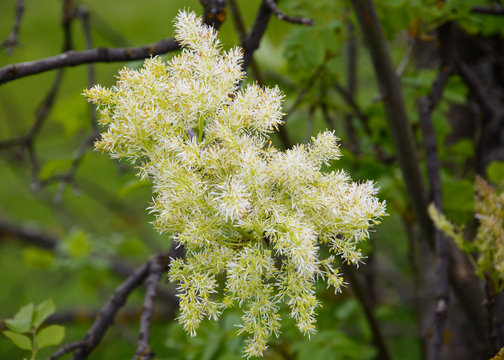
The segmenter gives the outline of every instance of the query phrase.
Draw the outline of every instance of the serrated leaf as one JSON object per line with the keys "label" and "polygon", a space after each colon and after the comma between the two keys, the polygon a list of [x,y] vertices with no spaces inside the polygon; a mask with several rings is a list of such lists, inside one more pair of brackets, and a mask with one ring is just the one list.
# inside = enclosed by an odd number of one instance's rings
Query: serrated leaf
{"label": "serrated leaf", "polygon": [[2,333],[11,340],[15,345],[21,349],[26,350],[32,350],[32,344],[30,339],[28,336],[12,332],[12,331],[7,330]]}
{"label": "serrated leaf", "polygon": [[36,336],[36,342],[38,349],[40,349],[48,346],[57,345],[62,342],[65,335],[65,327],[58,325],[50,325],[39,332]]}
{"label": "serrated leaf", "polygon": [[55,305],[52,299],[48,299],[36,306],[34,314],[32,323],[35,328],[39,327],[47,318],[49,316],[55,312]]}

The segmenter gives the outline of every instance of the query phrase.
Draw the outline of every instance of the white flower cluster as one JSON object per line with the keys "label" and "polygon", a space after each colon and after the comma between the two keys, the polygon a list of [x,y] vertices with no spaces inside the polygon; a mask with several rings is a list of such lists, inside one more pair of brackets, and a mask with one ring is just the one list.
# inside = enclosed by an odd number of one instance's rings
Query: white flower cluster
{"label": "white flower cluster", "polygon": [[[335,267],[335,256],[322,259],[318,246],[327,246],[344,261],[356,263],[363,257],[356,244],[368,237],[368,231],[384,213],[386,206],[375,197],[377,190],[371,182],[353,183],[343,171],[322,172],[321,167],[340,156],[335,135],[328,131],[319,135],[308,145],[300,145],[284,152],[274,149],[268,135],[282,123],[282,94],[278,88],[262,88],[255,84],[240,89],[239,84],[244,76],[241,67],[241,54],[238,48],[222,53],[214,30],[202,24],[194,13],[180,12],[176,21],[177,39],[184,47],[183,52],[166,63],[157,57],[146,60],[142,70],[121,69],[117,85],[108,90],[98,86],[84,92],[89,99],[100,107],[102,124],[109,128],[95,146],[116,158],[127,158],[138,165],[140,175],[153,181],[156,196],[151,209],[156,215],[155,225],[160,232],[167,232],[185,247],[187,257],[173,262],[169,276],[179,284],[181,313],[179,320],[193,336],[203,318],[217,318],[224,308],[238,304],[243,310],[241,332],[250,334],[245,351],[246,356],[260,356],[266,348],[267,339],[280,331],[279,304],[286,303],[300,330],[307,335],[315,330],[315,310],[318,304],[314,290],[316,279],[323,278],[338,291],[344,282]],[[225,277],[224,288],[219,290],[218,275]]]}

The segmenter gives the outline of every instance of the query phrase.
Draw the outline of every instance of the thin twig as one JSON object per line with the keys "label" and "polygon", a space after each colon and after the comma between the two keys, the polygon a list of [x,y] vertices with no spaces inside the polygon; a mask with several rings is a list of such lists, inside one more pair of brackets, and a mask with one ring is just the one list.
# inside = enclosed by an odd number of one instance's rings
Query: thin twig
{"label": "thin twig", "polygon": [[[229,3],[232,14],[233,22],[237,33],[243,48],[244,48],[244,44],[247,38],[247,35],[244,22],[236,0],[229,0]],[[259,84],[264,84],[264,79],[260,70],[256,62],[253,57],[250,60],[250,66],[254,75],[256,79]]]}
{"label": "thin twig", "polygon": [[[333,84],[335,89],[342,97],[352,110],[354,114],[360,121],[366,135],[372,140],[372,131],[369,125],[369,120],[366,114],[362,110],[351,93],[335,80],[334,79]],[[376,155],[379,160],[383,163],[387,164],[395,161],[395,157],[386,154],[385,150],[384,150],[378,142],[372,141],[373,148]]]}
{"label": "thin twig", "polygon": [[4,41],[0,43],[0,51],[2,48],[6,48],[6,54],[8,55],[12,54],[15,46],[19,44],[18,38],[20,26],[24,10],[24,0],[17,0],[15,8],[15,16],[13,28],[8,36]]}
{"label": "thin twig", "polygon": [[22,240],[27,243],[41,248],[50,250],[54,250],[59,242],[57,238],[51,235],[34,228],[25,226],[20,226],[0,219],[0,239],[11,237],[17,238]]}
{"label": "thin twig", "polygon": [[306,125],[304,140],[305,144],[309,142],[312,135],[314,124],[314,114],[317,108],[317,104],[311,104],[308,110]]}
{"label": "thin twig", "polygon": [[500,16],[504,15],[504,8],[502,7],[488,7],[478,6],[474,6],[471,8],[471,12],[476,14],[480,14],[495,15]]}
{"label": "thin twig", "polygon": [[[357,88],[357,54],[358,50],[355,33],[355,29],[353,24],[351,21],[347,21],[348,43],[346,49],[346,71],[347,75],[346,80],[346,86],[348,93],[351,98],[354,98]],[[360,153],[360,142],[356,132],[353,120],[353,116],[347,112],[345,115],[345,128],[354,151],[358,156]]]}
{"label": "thin twig", "polygon": [[401,77],[407,66],[411,58],[416,43],[416,39],[414,38],[408,38],[408,46],[405,54],[401,60],[397,68],[396,72],[398,77]]}
{"label": "thin twig", "polygon": [[[307,81],[305,87],[299,92],[297,97],[293,104],[291,105],[283,119],[286,124],[289,116],[291,116],[302,102],[310,90],[314,85],[317,79],[323,71],[325,66],[325,63],[315,69],[315,70]],[[278,134],[285,148],[291,148],[292,144],[287,131],[285,124],[279,128]]]}
{"label": "thin twig", "polygon": [[279,20],[286,21],[292,23],[304,25],[312,25],[314,24],[314,20],[309,18],[299,17],[293,17],[286,14],[278,8],[278,7],[275,0],[265,0],[270,9],[275,15]]}
{"label": "thin twig", "polygon": [[149,343],[150,343],[149,333],[152,317],[154,310],[154,301],[156,294],[157,287],[162,275],[162,268],[161,263],[162,259],[158,258],[150,263],[149,276],[146,281],[146,290],[140,325],[137,350],[132,360],[146,360],[154,358],[154,353]]}
{"label": "thin twig", "polygon": [[377,320],[373,310],[372,304],[371,304],[369,299],[364,292],[362,283],[352,267],[342,262],[342,269],[346,278],[348,279],[351,287],[364,312],[367,321],[371,329],[373,336],[373,341],[379,352],[377,358],[384,360],[390,360],[391,356],[378,320]]}
{"label": "thin twig", "polygon": [[490,100],[490,96],[488,94],[485,86],[478,75],[466,64],[462,62],[459,64],[458,69],[460,75],[469,88],[473,93],[487,121],[491,121],[494,117],[496,115],[496,111],[494,106]]}
{"label": "thin twig", "polygon": [[82,341],[75,341],[77,342],[69,343],[65,345],[59,349],[46,360],[55,360],[69,353],[73,352],[84,345]]}

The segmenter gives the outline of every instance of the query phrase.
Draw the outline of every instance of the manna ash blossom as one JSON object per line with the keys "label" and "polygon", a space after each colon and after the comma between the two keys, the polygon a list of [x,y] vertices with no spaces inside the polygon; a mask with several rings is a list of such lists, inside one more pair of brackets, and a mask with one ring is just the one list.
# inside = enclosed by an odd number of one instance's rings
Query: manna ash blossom
{"label": "manna ash blossom", "polygon": [[[385,205],[376,198],[377,189],[371,182],[353,183],[344,171],[321,172],[322,166],[340,158],[336,135],[329,131],[320,134],[308,145],[298,145],[287,151],[280,151],[271,145],[268,135],[282,123],[282,92],[277,88],[263,88],[255,84],[239,88],[244,75],[241,66],[241,51],[237,48],[222,52],[213,28],[205,26],[194,13],[180,12],[176,20],[177,38],[184,48],[181,54],[166,62],[157,57],[146,60],[142,70],[121,69],[116,86],[107,89],[97,86],[84,92],[88,99],[99,106],[101,124],[108,128],[96,145],[97,149],[108,152],[114,158],[127,158],[138,166],[140,177],[151,179],[156,196],[151,208],[156,215],[155,225],[160,232],[165,232],[186,247],[186,258],[173,261],[169,278],[179,284],[180,310],[179,320],[193,336],[204,317],[216,319],[225,308],[237,305],[244,310],[239,331],[249,335],[245,351],[246,356],[260,356],[266,348],[269,336],[279,334],[281,325],[279,309],[281,303],[286,303],[300,331],[306,334],[315,331],[315,311],[318,305],[313,286],[321,277],[338,292],[344,281],[336,268],[336,257],[345,262],[358,263],[362,256],[357,244],[368,237],[369,229],[384,215]],[[321,257],[320,246],[326,246],[335,254],[325,258]],[[221,288],[216,277],[224,275],[225,283]]]}

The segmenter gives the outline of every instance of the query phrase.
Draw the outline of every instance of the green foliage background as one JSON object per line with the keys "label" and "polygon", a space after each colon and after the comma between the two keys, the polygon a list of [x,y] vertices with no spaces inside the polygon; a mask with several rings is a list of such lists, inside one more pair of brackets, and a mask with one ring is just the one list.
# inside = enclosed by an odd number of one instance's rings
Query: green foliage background
{"label": "green foliage background", "polygon": [[[110,270],[110,257],[118,255],[134,265],[146,261],[152,253],[169,249],[172,240],[155,232],[149,222],[154,219],[145,210],[151,198],[150,186],[139,181],[125,164],[112,161],[105,155],[88,150],[76,174],[76,187],[67,186],[59,203],[53,202],[59,183],[33,190],[30,166],[26,153],[13,149],[0,152],[0,220],[35,228],[61,240],[55,251],[44,250],[4,236],[0,245],[0,318],[10,318],[23,304],[40,302],[49,296],[53,298],[59,311],[71,310],[76,313],[75,321],[66,324],[66,342],[82,339],[92,320],[78,315],[100,307],[122,279]],[[326,103],[333,118],[337,135],[348,144],[343,117],[351,110],[348,105],[332,88],[333,81],[346,83],[345,51],[349,41],[347,21],[356,22],[349,3],[344,1],[285,0],[278,3],[286,13],[315,18],[314,27],[295,25],[272,18],[255,58],[267,85],[278,84],[286,94],[285,109],[287,113],[317,68],[324,67],[316,86],[310,89],[300,106],[289,115],[286,125],[293,142],[303,142],[327,126],[319,104]],[[410,244],[402,222],[411,212],[397,163],[384,164],[377,161],[372,146],[373,142],[380,144],[388,155],[394,153],[377,87],[369,57],[359,34],[358,81],[356,100],[369,120],[372,133],[369,137],[356,119],[355,124],[362,148],[361,156],[356,156],[343,145],[343,158],[334,165],[346,169],[354,179],[374,179],[381,187],[380,197],[387,201],[389,214],[366,245],[380,265],[379,278],[375,279],[380,301],[376,313],[386,330],[387,340],[395,359],[421,359],[421,354],[416,325],[417,315],[412,299],[406,296],[413,286],[409,256]],[[284,327],[282,336],[273,343],[266,359],[372,359],[376,355],[370,330],[359,304],[349,289],[336,296],[322,286],[319,290],[323,305],[319,312],[318,333],[309,340],[298,333],[293,322]],[[202,12],[198,1],[178,1],[146,0],[142,2],[110,0],[82,0],[90,10],[95,46],[140,46],[173,35],[172,21],[180,7]],[[86,86],[86,65],[67,69],[55,105],[34,144],[41,166],[39,175],[42,179],[66,171],[89,130],[89,107],[81,93]],[[408,32],[420,20],[419,34],[426,34],[447,20],[455,20],[469,32],[487,34],[503,30],[498,18],[470,15],[467,1],[448,1],[443,8],[433,1],[376,0],[395,64],[399,64],[408,50]],[[453,166],[443,169],[444,213],[456,223],[468,222],[473,216],[472,180],[464,171],[464,162],[474,156],[474,143],[467,138],[445,147],[444,139],[453,131],[445,115],[450,105],[466,103],[467,88],[456,76],[450,82],[434,115],[434,120],[442,161],[449,161]],[[242,339],[234,332],[240,316],[231,311],[219,322],[205,322],[196,338],[190,338],[176,322],[163,318],[155,318],[151,332],[152,345],[160,359],[241,359]],[[60,23],[61,0],[27,1],[20,37],[21,46],[10,56],[0,54],[0,66],[52,56],[61,52],[62,34]],[[49,89],[55,75],[54,71],[20,79],[0,86],[0,141],[26,133],[33,122],[37,107]],[[119,359],[131,357],[136,348],[138,321],[120,317],[91,357],[95,359]],[[418,127],[416,100],[429,92],[437,70],[415,68],[411,60],[401,78],[409,115],[414,127]],[[110,87],[120,66],[137,67],[141,62],[97,64],[97,83]],[[0,4],[0,38],[6,37],[12,25],[15,0]],[[226,49],[239,43],[230,13],[218,35]],[[0,335],[0,359],[21,359],[26,353],[15,348],[6,337]],[[252,26],[260,0],[238,2],[247,27]],[[72,28],[75,50],[85,49],[80,22],[75,21]],[[494,162],[489,173],[492,181],[499,182],[504,178],[503,164]],[[143,296],[138,290],[129,299],[128,306],[140,308]],[[48,357],[54,348],[42,350],[40,358]],[[249,68],[249,82],[254,80]]]}

